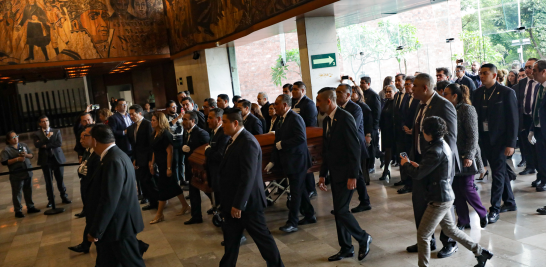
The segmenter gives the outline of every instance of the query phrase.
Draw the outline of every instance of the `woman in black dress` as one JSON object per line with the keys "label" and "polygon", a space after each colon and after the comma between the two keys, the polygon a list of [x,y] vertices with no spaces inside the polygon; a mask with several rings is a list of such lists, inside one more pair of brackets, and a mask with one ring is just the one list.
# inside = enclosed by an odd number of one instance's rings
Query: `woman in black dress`
{"label": "woman in black dress", "polygon": [[177,181],[176,176],[172,176],[173,172],[171,168],[173,160],[173,147],[172,145],[173,137],[169,130],[169,125],[164,113],[157,112],[152,115],[151,123],[154,130],[151,137],[152,138],[151,145],[153,154],[152,159],[149,164],[151,174],[154,175],[157,170],[158,174],[159,203],[157,212],[155,218],[149,223],[152,224],[158,223],[164,220],[163,210],[167,201],[172,198],[178,197],[183,207],[177,216],[186,214],[190,209],[190,207],[186,201],[182,190]]}
{"label": "woman in black dress", "polygon": [[379,123],[381,134],[381,148],[383,149],[385,165],[384,166],[383,174],[379,180],[386,180],[388,175],[390,179],[390,172],[389,168],[392,157],[392,151],[394,140],[394,122],[393,118],[394,110],[394,92],[393,85],[388,85],[384,87],[385,93],[385,97],[382,111],[380,117],[380,123]]}

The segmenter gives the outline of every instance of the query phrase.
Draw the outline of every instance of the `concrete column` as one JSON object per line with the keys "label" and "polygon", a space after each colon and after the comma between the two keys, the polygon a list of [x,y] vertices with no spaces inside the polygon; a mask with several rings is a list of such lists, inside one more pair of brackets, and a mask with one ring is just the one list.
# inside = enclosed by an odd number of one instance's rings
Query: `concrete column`
{"label": "concrete column", "polygon": [[[200,51],[200,57],[196,60],[193,59],[193,55],[188,55],[174,60],[175,74],[176,72],[178,91],[189,90],[187,77],[191,76],[193,83],[193,94],[190,96],[198,103],[199,107],[202,107],[204,100],[210,97],[216,99],[218,94],[226,94],[230,96],[230,101],[233,96],[232,71],[230,68],[230,59],[228,55],[228,49],[224,46]],[[236,63],[234,57],[232,64]],[[183,78],[181,83],[179,78]],[[238,74],[237,81],[238,83]]]}
{"label": "concrete column", "polygon": [[[297,20],[297,27],[301,67],[303,81],[307,87],[306,95],[314,100],[318,91],[324,87],[335,87],[339,84],[340,74],[339,64],[340,58],[338,53],[337,40],[337,35],[335,25],[335,19],[332,15],[331,17],[304,17]],[[323,68],[313,68],[312,57],[316,55],[330,54],[334,53],[336,57],[336,64],[331,64],[327,67]]]}

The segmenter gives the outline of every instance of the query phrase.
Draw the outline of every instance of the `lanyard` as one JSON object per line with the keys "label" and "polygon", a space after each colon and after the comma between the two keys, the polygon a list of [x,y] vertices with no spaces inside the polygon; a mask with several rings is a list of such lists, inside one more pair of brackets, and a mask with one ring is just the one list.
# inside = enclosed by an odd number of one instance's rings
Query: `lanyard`
{"label": "lanyard", "polygon": [[[494,93],[496,89],[496,84],[495,87],[494,87],[492,92],[487,100],[488,102]],[[484,91],[484,101],[485,99],[485,89]]]}

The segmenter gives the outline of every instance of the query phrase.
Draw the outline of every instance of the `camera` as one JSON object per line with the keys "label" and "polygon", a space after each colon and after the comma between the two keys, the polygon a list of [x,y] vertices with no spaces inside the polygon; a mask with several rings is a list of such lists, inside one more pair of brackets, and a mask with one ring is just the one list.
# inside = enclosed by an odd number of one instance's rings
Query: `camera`
{"label": "camera", "polygon": [[92,110],[97,110],[101,107],[100,106],[99,104],[92,104]]}
{"label": "camera", "polygon": [[400,156],[404,158],[408,158],[408,156],[406,152],[402,152],[401,151]]}
{"label": "camera", "polygon": [[350,79],[349,78],[349,76],[342,76],[342,80]]}

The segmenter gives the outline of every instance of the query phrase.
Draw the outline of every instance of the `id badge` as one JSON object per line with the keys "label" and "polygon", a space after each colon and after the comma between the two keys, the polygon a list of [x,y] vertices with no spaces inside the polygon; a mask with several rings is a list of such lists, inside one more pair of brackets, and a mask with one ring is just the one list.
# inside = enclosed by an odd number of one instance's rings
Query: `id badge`
{"label": "id badge", "polygon": [[484,121],[483,124],[483,130],[484,132],[488,132],[488,121]]}
{"label": "id badge", "polygon": [[299,114],[300,112],[300,108],[294,108],[293,111]]}

